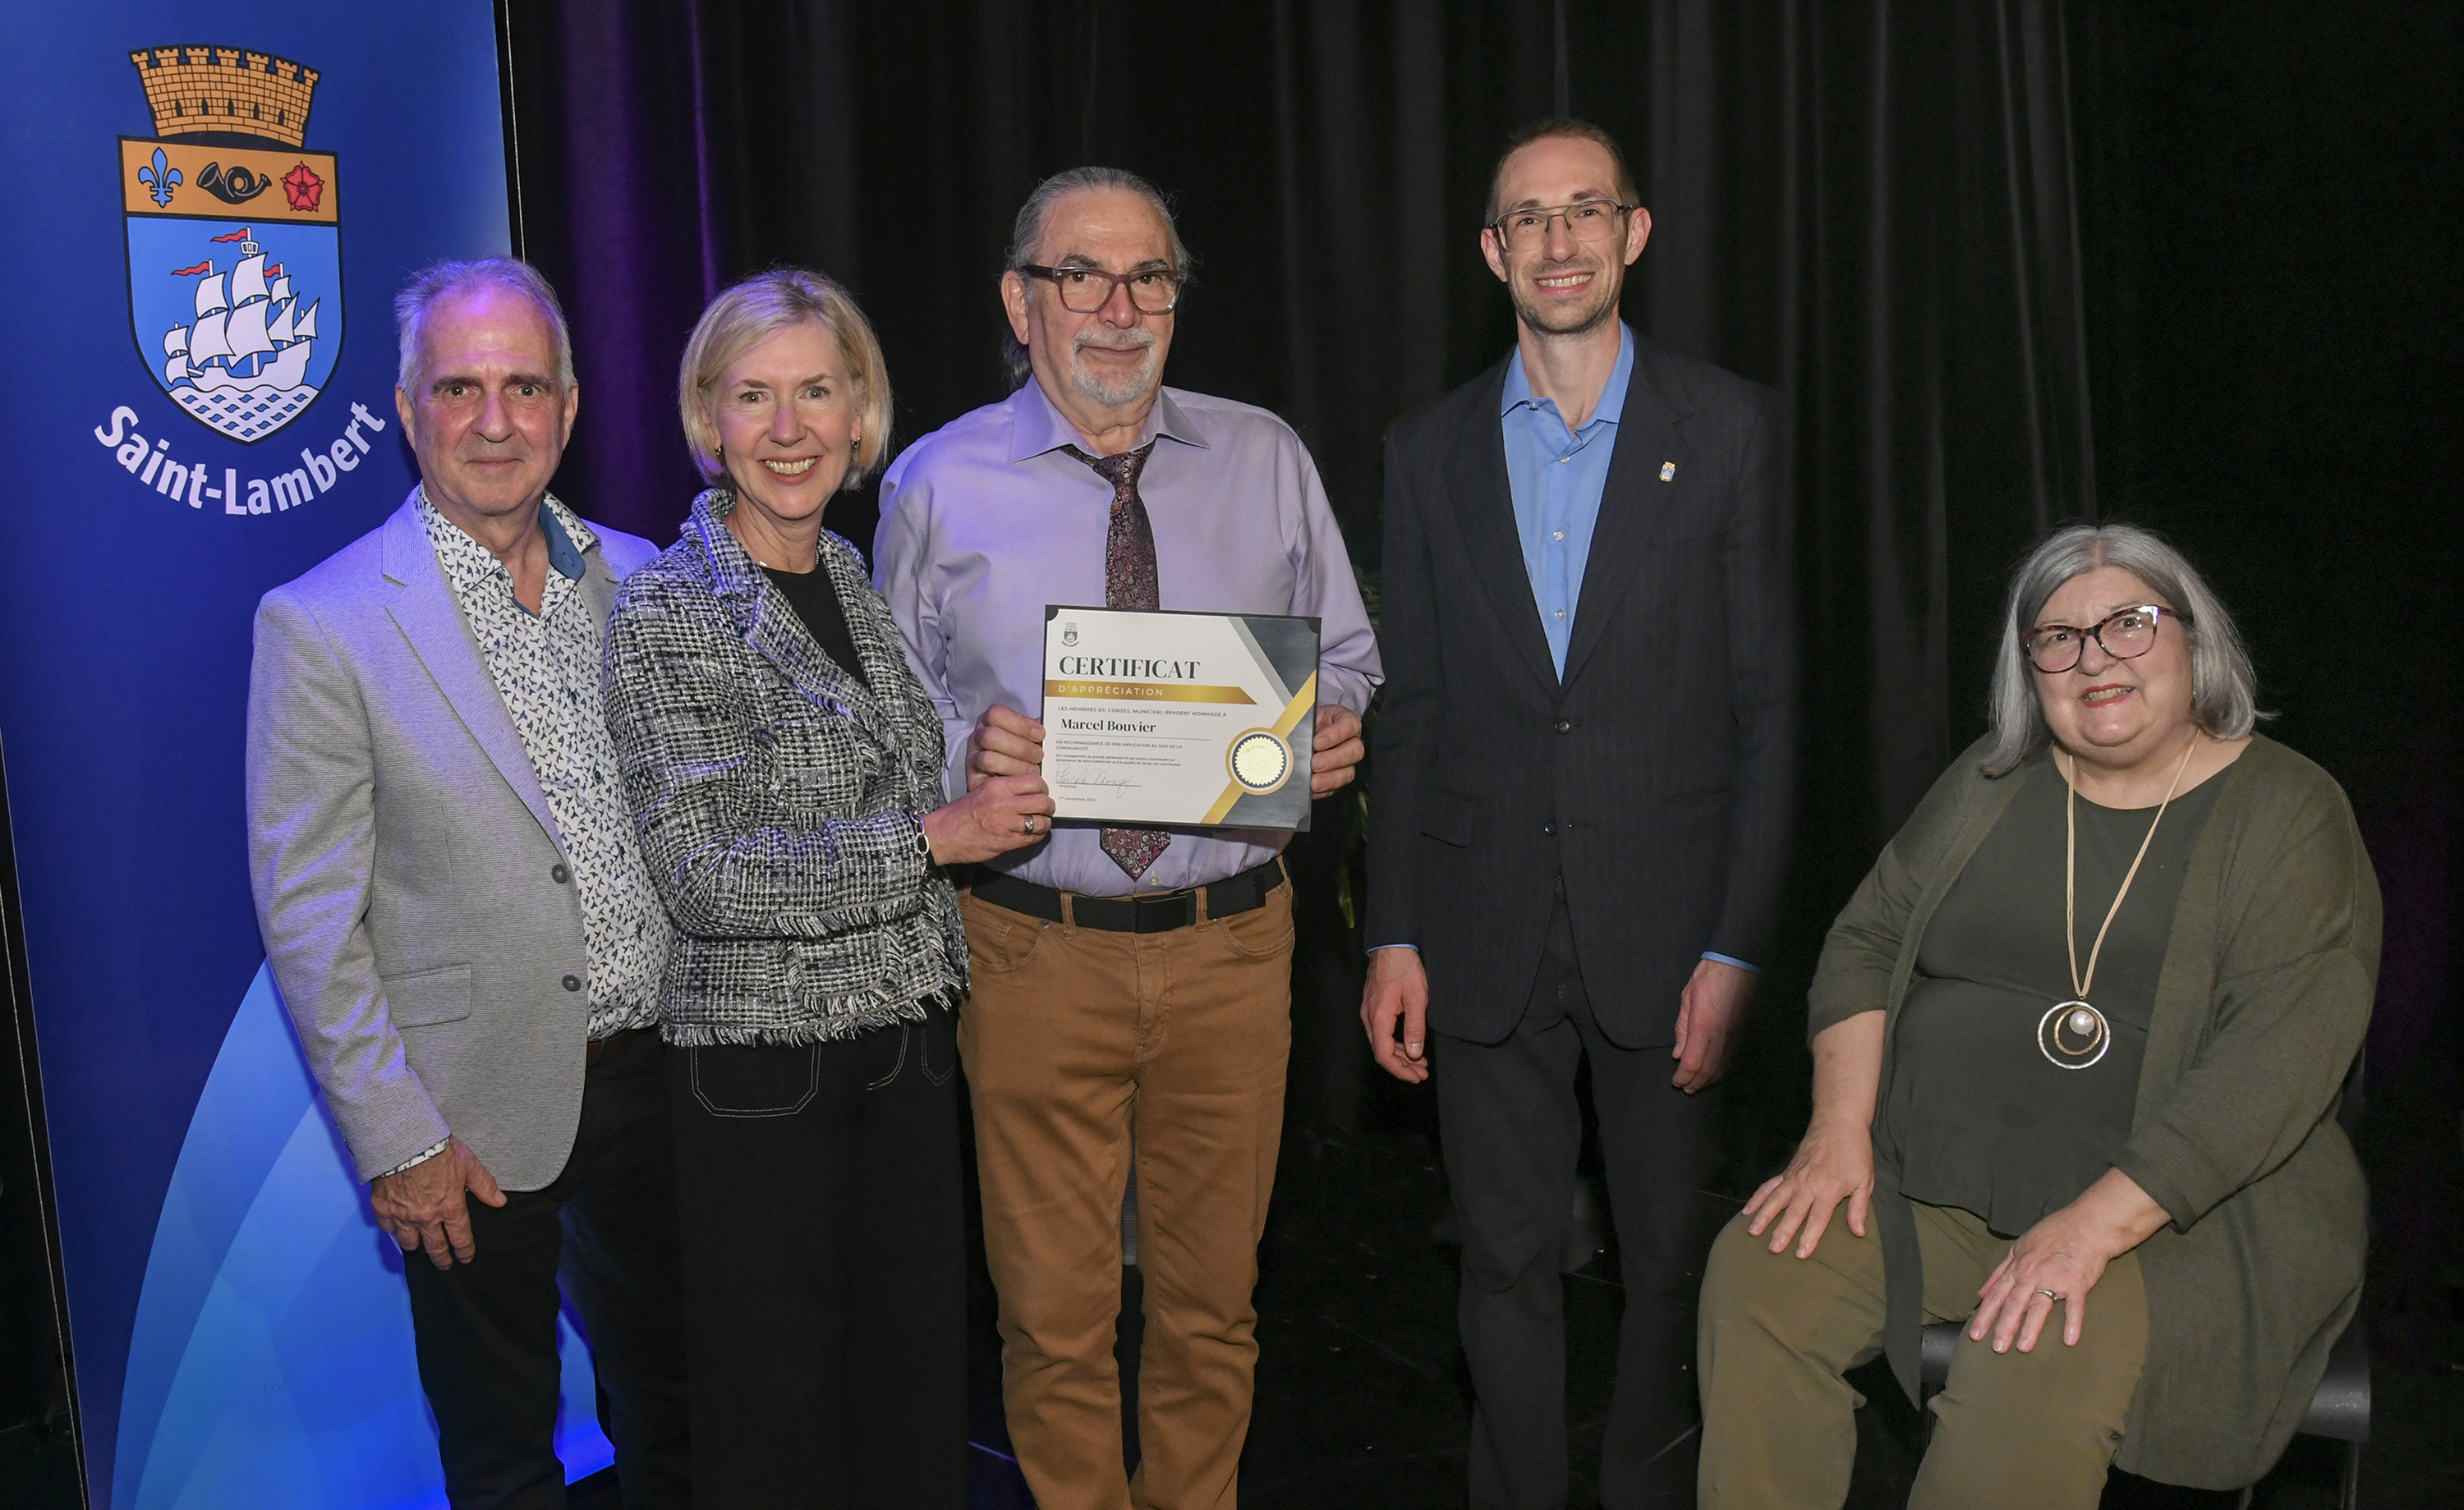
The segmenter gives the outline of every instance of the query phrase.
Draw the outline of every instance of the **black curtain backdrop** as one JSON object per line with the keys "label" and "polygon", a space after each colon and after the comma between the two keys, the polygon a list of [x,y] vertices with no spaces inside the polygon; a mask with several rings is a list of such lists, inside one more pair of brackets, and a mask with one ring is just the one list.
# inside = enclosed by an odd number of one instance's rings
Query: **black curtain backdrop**
{"label": "black curtain backdrop", "polygon": [[[2203,14],[2116,0],[1493,0],[1489,3],[713,0],[507,3],[522,243],[571,301],[585,402],[559,491],[590,515],[668,539],[695,486],[677,435],[674,367],[685,332],[711,291],[775,260],[815,265],[849,285],[882,332],[907,440],[1002,393],[995,281],[1016,205],[1042,175],[1088,161],[1135,168],[1173,193],[1200,269],[1178,327],[1170,381],[1274,407],[1309,441],[1360,563],[1376,564],[1380,439],[1389,423],[1500,359],[1512,336],[1506,299],[1476,253],[1476,228],[1497,142],[1513,123],[1571,109],[1623,140],[1657,226],[1625,302],[1639,329],[1780,389],[1793,417],[1792,542],[1805,640],[1805,785],[1789,942],[1759,1020],[1749,1163],[1775,1155],[1801,1127],[1800,989],[1824,925],[1927,782],[1977,733],[2004,572],[2030,540],[2061,518],[2132,518],[2170,532],[2245,619],[2278,736],[2323,762],[2352,792],[2388,896],[2388,952],[2371,1061],[2381,1305],[2422,1351],[2459,1236],[2453,952],[2459,791],[2454,630],[2458,11],[2428,0],[2337,9],[2263,0]],[[833,508],[832,525],[869,549],[873,501],[859,492]],[[1328,966],[1314,1010],[1348,1014],[1343,970]]]}
{"label": "black curtain backdrop", "polygon": [[[1375,564],[1381,439],[1387,425],[1501,358],[1512,336],[1506,299],[1476,253],[1476,229],[1497,143],[1511,125],[1566,106],[1623,139],[1657,224],[1626,310],[1653,337],[1779,387],[1796,413],[1794,535],[1811,646],[1808,727],[1825,732],[1811,776],[1808,886],[1826,909],[1951,754],[1976,733],[1990,614],[2007,560],[2055,517],[2096,513],[2064,26],[2051,0],[1856,8],[1770,0],[1485,4],[1023,4],[1010,0],[913,0],[898,5],[678,3],[667,6],[512,5],[523,244],[571,300],[585,415],[560,492],[599,516],[665,538],[693,490],[674,422],[674,357],[702,300],[727,279],[780,259],[812,263],[850,285],[882,331],[906,439],[1002,394],[995,279],[1016,205],[1042,175],[1089,160],[1133,167],[1172,191],[1201,266],[1177,336],[1171,381],[1274,407],[1309,440],[1362,564]],[[832,521],[869,547],[869,499],[851,494]]]}
{"label": "black curtain backdrop", "polygon": [[2456,855],[2464,830],[2464,757],[2458,744],[2459,543],[2458,415],[2464,413],[2464,320],[2457,289],[2464,206],[2457,80],[2464,77],[2464,8],[2428,2],[2337,8],[2262,0],[2203,23],[2181,8],[2112,1],[2072,8],[2077,94],[2083,260],[2100,481],[2105,512],[2164,529],[2201,563],[2250,632],[2273,734],[2321,762],[2351,796],[2386,897],[2386,950],[2369,1045],[2362,1153],[2374,1188],[2369,1299],[2377,1361],[2444,1368],[2458,1362],[2464,1291],[2464,1155],[2457,1133],[2464,1023],[2455,979]]}

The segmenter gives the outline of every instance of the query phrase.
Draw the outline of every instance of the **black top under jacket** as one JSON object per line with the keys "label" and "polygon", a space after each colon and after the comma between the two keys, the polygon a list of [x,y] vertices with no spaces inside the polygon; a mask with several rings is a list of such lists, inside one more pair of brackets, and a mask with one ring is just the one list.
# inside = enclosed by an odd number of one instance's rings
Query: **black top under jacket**
{"label": "black top under jacket", "polygon": [[765,566],[761,568],[769,580],[781,591],[822,650],[843,670],[869,686],[853,640],[845,610],[826,570],[818,569],[803,573],[792,573]]}

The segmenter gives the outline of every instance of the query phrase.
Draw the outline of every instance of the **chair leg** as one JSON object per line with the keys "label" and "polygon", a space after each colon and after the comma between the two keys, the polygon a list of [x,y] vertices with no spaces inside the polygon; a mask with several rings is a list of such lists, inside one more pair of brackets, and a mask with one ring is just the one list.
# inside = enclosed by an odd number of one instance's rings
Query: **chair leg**
{"label": "chair leg", "polygon": [[2348,1441],[2345,1445],[2343,1477],[2340,1499],[2341,1510],[2358,1510],[2362,1443]]}
{"label": "chair leg", "polygon": [[2237,1510],[2249,1510],[2252,1505],[2255,1493],[2255,1485],[2245,1487],[2240,1493],[2236,1502]]}

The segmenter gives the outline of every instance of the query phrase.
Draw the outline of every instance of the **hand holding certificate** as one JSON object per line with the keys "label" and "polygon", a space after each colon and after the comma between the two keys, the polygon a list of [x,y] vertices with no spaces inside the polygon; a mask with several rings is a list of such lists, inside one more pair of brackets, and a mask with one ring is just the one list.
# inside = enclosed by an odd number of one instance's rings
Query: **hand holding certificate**
{"label": "hand holding certificate", "polygon": [[1058,818],[1122,826],[1210,826],[1300,830],[1309,827],[1320,622],[1313,618],[1048,606],[1046,610],[1043,723],[1045,728],[1045,772]]}

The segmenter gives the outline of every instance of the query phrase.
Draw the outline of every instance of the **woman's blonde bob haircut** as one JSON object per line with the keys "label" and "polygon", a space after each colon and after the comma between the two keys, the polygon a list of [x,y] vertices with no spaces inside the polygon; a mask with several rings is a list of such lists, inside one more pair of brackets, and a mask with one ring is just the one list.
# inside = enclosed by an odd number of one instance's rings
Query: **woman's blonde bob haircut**
{"label": "woman's blonde bob haircut", "polygon": [[802,268],[781,267],[753,275],[721,292],[704,311],[686,344],[680,365],[679,403],[683,427],[694,464],[706,481],[717,485],[725,475],[715,414],[718,384],[730,366],[766,339],[801,322],[814,322],[836,338],[852,389],[860,429],[854,456],[841,489],[854,488],[886,459],[891,428],[892,400],[882,351],[873,329],[849,295],[830,278]]}
{"label": "woman's blonde bob haircut", "polygon": [[2192,722],[2220,741],[2243,738],[2264,715],[2255,706],[2255,678],[2250,655],[2227,608],[2188,558],[2154,531],[2122,522],[2059,528],[2027,555],[2013,572],[1991,689],[1991,749],[1981,763],[1985,774],[1998,777],[2051,743],[2034,670],[2022,648],[2049,599],[2073,578],[2108,565],[2126,571],[2143,584],[2187,634],[2192,669]]}

